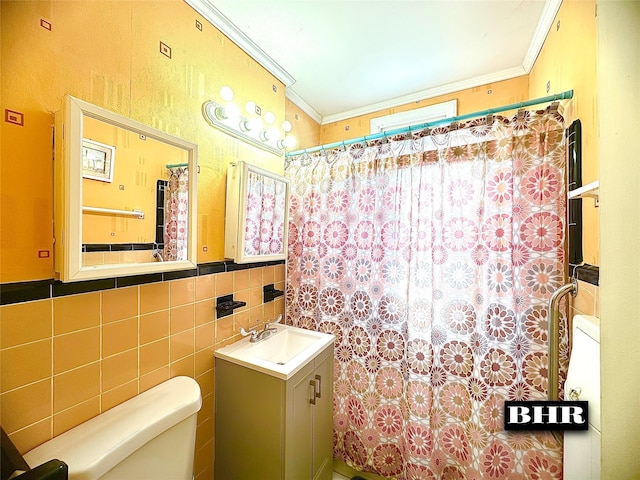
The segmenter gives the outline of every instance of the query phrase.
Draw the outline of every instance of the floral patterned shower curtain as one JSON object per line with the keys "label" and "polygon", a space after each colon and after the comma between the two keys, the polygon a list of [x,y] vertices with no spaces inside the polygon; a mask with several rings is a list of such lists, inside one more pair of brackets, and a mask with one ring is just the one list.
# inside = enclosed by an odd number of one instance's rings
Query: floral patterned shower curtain
{"label": "floral patterned shower curtain", "polygon": [[[288,160],[286,172],[292,183],[286,302],[288,323],[335,334],[334,455],[359,470],[399,479],[477,479],[562,478],[561,447],[549,433],[503,432],[503,400],[547,399],[547,303],[552,291],[563,283],[565,208],[563,118],[555,111],[520,112],[514,118],[496,117],[489,126],[484,119],[413,133],[409,139],[392,138],[387,142],[298,156]],[[562,326],[561,357],[567,359],[566,327]]]}
{"label": "floral patterned shower curtain", "polygon": [[187,260],[188,232],[188,204],[189,178],[188,167],[170,169],[169,181],[165,190],[164,231],[164,261]]}

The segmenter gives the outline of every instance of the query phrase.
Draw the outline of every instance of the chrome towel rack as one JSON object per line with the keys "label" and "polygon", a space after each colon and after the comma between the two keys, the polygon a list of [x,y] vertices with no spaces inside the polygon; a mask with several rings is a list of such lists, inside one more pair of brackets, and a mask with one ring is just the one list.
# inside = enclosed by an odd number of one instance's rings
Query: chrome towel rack
{"label": "chrome towel rack", "polygon": [[145,215],[144,211],[136,209],[132,210],[124,210],[103,208],[99,207],[95,207],[83,206],[82,209],[84,213],[92,213],[105,214],[118,215],[131,216],[135,217],[139,219],[144,219]]}

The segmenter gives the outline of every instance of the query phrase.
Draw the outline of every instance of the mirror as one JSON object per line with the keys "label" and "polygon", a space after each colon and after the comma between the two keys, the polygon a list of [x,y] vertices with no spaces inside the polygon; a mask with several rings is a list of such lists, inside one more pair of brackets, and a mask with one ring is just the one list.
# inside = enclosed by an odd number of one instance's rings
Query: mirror
{"label": "mirror", "polygon": [[196,268],[197,145],[70,96],[66,96],[64,114],[56,121],[64,124],[59,131],[63,131],[62,151],[55,156],[65,160],[56,164],[56,269],[62,281],[74,281]]}
{"label": "mirror", "polygon": [[244,263],[279,260],[286,259],[288,228],[289,194],[289,179],[242,161],[230,166],[227,173],[227,186],[225,232],[225,257],[232,259],[237,263]]}

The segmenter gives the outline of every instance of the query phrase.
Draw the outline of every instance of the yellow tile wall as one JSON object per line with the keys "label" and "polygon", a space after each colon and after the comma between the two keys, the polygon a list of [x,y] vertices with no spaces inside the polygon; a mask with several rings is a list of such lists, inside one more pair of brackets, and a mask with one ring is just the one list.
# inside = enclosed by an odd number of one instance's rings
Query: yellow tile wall
{"label": "yellow tile wall", "polygon": [[576,296],[573,298],[571,306],[571,317],[578,314],[585,315],[600,316],[599,287],[583,281],[578,281],[578,287]]}
{"label": "yellow tile wall", "polygon": [[[265,304],[261,300],[263,285],[274,283],[276,289],[284,290],[285,265],[275,265],[168,281],[0,306],[0,423],[22,454],[36,446],[174,376],[187,375],[199,381],[204,403],[198,415],[195,467],[196,479],[211,479],[213,475],[214,420],[213,415],[214,375],[214,350],[238,340],[240,328],[260,324],[284,312],[284,297]],[[245,299],[247,306],[234,311],[233,315],[217,319],[214,298],[233,292],[235,299]]]}

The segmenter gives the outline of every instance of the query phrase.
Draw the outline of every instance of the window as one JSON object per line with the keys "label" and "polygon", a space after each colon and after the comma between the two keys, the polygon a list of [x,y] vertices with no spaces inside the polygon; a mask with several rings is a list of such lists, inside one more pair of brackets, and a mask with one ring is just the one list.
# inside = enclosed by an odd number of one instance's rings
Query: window
{"label": "window", "polygon": [[384,132],[414,125],[417,125],[447,118],[455,117],[457,113],[457,100],[450,101],[398,113],[381,117],[374,118],[370,120],[371,133],[377,133]]}

